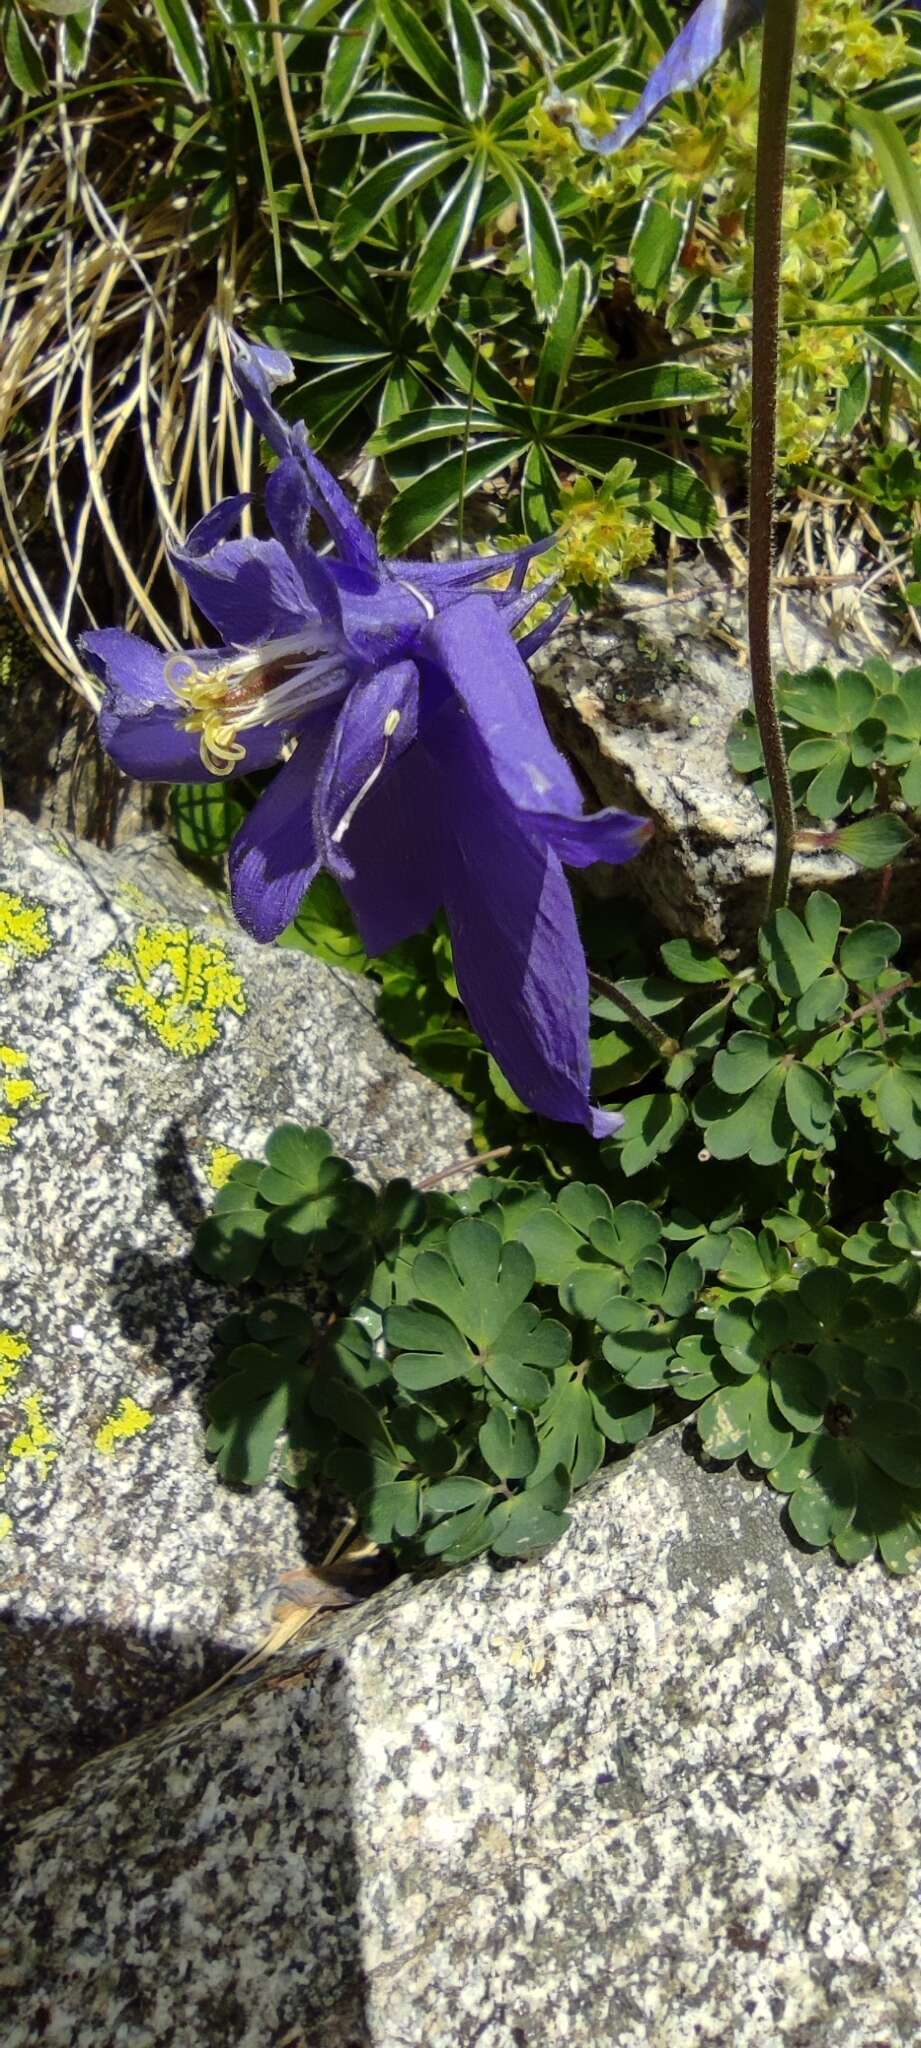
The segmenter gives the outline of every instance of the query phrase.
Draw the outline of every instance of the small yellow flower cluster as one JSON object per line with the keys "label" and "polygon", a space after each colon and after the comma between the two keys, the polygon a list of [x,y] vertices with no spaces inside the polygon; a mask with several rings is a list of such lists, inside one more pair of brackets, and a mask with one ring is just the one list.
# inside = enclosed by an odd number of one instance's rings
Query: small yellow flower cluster
{"label": "small yellow flower cluster", "polygon": [[852,248],[852,232],[845,214],[839,207],[830,206],[806,185],[789,187],[784,202],[784,256],[782,278],[785,287],[822,294],[832,268],[849,262]]}
{"label": "small yellow flower cluster", "polygon": [[[557,574],[561,592],[596,591],[625,576],[648,559],[654,548],[653,524],[645,514],[642,490],[635,477],[635,463],[624,458],[597,484],[583,475],[562,486],[556,538],[552,546],[529,563],[525,576],[524,589],[532,588],[548,574]],[[528,629],[543,622],[553,607],[545,600],[536,604],[528,619]],[[506,535],[498,542],[498,551],[514,550],[526,544],[524,535]],[[504,570],[491,579],[491,587],[502,588],[508,579]],[[483,544],[483,552],[495,552],[493,544]]]}
{"label": "small yellow flower cluster", "polygon": [[580,585],[596,591],[627,575],[647,561],[654,547],[653,523],[639,513],[636,493],[629,488],[634,465],[625,461],[596,486],[585,476],[563,487],[561,516],[553,556],[564,586],[576,590]]}
{"label": "small yellow flower cluster", "polygon": [[104,966],[120,978],[114,990],[116,1000],[127,1010],[137,1013],[166,1049],[182,1058],[198,1057],[217,1042],[223,1017],[246,1014],[245,986],[222,941],[197,939],[185,925],[139,925],[132,948],[115,947],[105,957]]}
{"label": "small yellow flower cluster", "polygon": [[884,33],[869,17],[863,0],[804,0],[801,33],[801,48],[804,56],[819,65],[829,87],[847,97],[860,87],[889,78],[905,65],[911,53],[906,39],[900,28],[889,25]]}
{"label": "small yellow flower cluster", "polygon": [[[778,443],[783,461],[796,465],[810,461],[833,426],[839,393],[847,383],[850,367],[860,354],[859,342],[838,328],[824,335],[814,326],[807,326],[781,337],[780,378],[778,401]],[[734,422],[748,431],[751,418],[751,390],[747,381],[738,394],[733,415]]]}

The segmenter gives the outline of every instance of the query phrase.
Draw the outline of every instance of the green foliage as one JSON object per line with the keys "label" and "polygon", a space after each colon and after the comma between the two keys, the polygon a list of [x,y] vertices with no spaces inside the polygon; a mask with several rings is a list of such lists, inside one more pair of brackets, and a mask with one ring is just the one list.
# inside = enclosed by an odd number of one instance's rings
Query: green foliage
{"label": "green foliage", "polygon": [[170,813],[173,838],[179,852],[190,861],[208,863],[222,860],[245,817],[245,807],[224,781],[200,785],[186,783],[173,786],[170,792]]}
{"label": "green foliage", "polygon": [[[622,1456],[664,1422],[694,1411],[703,1449],[716,1460],[749,1459],[788,1500],[790,1524],[802,1540],[856,1564],[877,1550],[892,1571],[907,1571],[921,1560],[921,1194],[902,1190],[849,1237],[834,1228],[826,1206],[792,1188],[790,1207],[775,1210],[757,1236],[737,1221],[741,1201],[712,1221],[615,1198],[601,1185],[568,1180],[553,1197],[545,1184],[484,1177],[459,1196],[419,1192],[398,1181],[374,1195],[332,1151],[327,1133],[284,1125],[269,1138],[265,1162],[241,1162],[200,1231],[195,1255],[205,1270],[246,1289],[246,1304],[219,1326],[208,1444],[228,1482],[261,1484],[283,1439],[282,1478],[300,1488],[322,1476],[346,1492],[373,1541],[392,1546],[406,1563],[460,1563],[484,1551],[520,1559],[545,1549],[566,1529],[568,1500],[610,1456]],[[819,943],[805,926],[770,945],[768,978],[802,981],[807,943]],[[872,975],[887,945],[866,926],[854,934],[852,970]]]}
{"label": "green foliage", "polygon": [[[803,815],[825,822],[847,818],[855,820],[821,835],[821,843],[841,849],[867,868],[887,866],[915,837],[921,824],[921,667],[898,670],[875,656],[861,671],[845,669],[835,675],[821,667],[799,676],[780,674],[777,684],[778,704],[796,806]],[[739,720],[729,741],[730,760],[739,772],[752,778],[756,793],[767,802],[769,791],[755,715],[746,711]]]}
{"label": "green foliage", "polygon": [[[319,1412],[315,1328],[293,1363],[287,1326],[281,1352],[251,1327],[234,1330],[235,1361],[224,1360],[211,1437],[226,1477],[262,1472],[277,1436],[288,1432],[287,1475],[327,1474],[355,1500],[372,1535],[416,1557],[525,1554],[565,1526],[566,1500],[600,1465],[691,1404],[707,1451],[719,1458],[746,1456],[790,1496],[790,1520],[804,1540],[833,1543],[852,1562],[876,1547],[894,1570],[914,1561],[921,1478],[893,1444],[913,1441],[921,1384],[913,1320],[921,1221],[921,995],[892,925],[875,920],[847,929],[833,897],[815,891],[800,916],[783,908],[760,931],[757,960],[738,965],[685,938],[665,941],[660,974],[641,973],[650,937],[636,924],[624,943],[598,907],[585,918],[590,952],[638,1011],[664,1032],[659,1050],[610,994],[592,998],[595,1093],[623,1109],[623,1131],[599,1148],[580,1131],[544,1124],[518,1104],[460,1008],[447,933],[442,926],[369,963],[335,884],[322,877],[283,940],[374,979],[379,1020],[420,1067],[470,1104],[479,1146],[507,1148],[509,1180],[480,1179],[463,1198],[421,1192],[398,1180],[375,1195],[333,1156],[327,1136],[284,1126],[269,1140],[266,1163],[244,1161],[234,1170],[198,1236],[198,1262],[221,1282],[296,1291],[300,1306],[331,1290],[338,1320],[368,1352],[360,1392],[384,1418],[393,1450],[351,1443],[356,1415],[370,1428],[366,1407],[340,1394]],[[878,664],[843,692],[822,675],[817,693],[834,708],[901,703],[902,680]],[[836,1317],[817,1306],[821,1286],[838,1288]],[[188,792],[188,815],[201,831],[196,792]],[[846,829],[886,826],[885,812]],[[338,1387],[344,1368],[338,1353],[329,1368]],[[528,1465],[500,1472],[495,1457]]]}
{"label": "green foliage", "polygon": [[[391,551],[414,545],[467,498],[488,490],[492,532],[547,534],[566,519],[573,481],[601,485],[629,461],[637,496],[620,495],[619,519],[642,540],[611,551],[602,519],[594,563],[586,540],[570,586],[584,594],[643,557],[650,523],[694,539],[713,527],[712,479],[729,502],[744,481],[757,37],[747,38],[695,94],[676,95],[629,150],[604,162],[581,149],[564,117],[567,107],[600,132],[633,103],[673,26],[667,9],[579,0],[552,9],[531,0],[283,0],[280,32],[247,0],[156,0],[122,18],[95,4],[44,9],[4,0],[0,36],[12,93],[26,97],[25,125],[47,121],[57,93],[93,91],[117,117],[143,125],[151,209],[178,195],[189,223],[189,302],[214,298],[214,267],[232,277],[252,331],[290,351],[303,375],[291,405],[334,459],[376,450],[393,492],[382,534]],[[918,181],[914,160],[921,95],[921,23],[904,9],[868,19],[861,0],[811,0],[804,13],[789,182],[780,431],[788,483],[828,476],[903,512],[914,490],[921,356],[917,339]]]}

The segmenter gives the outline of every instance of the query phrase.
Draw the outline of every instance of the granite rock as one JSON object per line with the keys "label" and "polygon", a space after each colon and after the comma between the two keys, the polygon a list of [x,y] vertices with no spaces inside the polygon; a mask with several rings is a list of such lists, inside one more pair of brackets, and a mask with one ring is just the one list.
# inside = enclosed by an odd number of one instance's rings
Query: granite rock
{"label": "granite rock", "polygon": [[[618,805],[654,821],[655,833],[639,859],[621,869],[592,869],[587,881],[595,893],[641,897],[668,930],[713,944],[744,942],[763,916],[773,857],[773,837],[765,808],[729,764],[726,748],[731,727],[752,701],[739,600],[700,567],[671,596],[654,580],[611,587],[604,608],[563,625],[536,663],[546,714],[560,742],[583,773],[588,789],[600,803]],[[793,874],[794,905],[816,886],[835,890],[850,921],[879,915],[880,875],[860,872],[846,856],[827,853],[797,854]],[[844,630],[833,635],[817,616],[788,608],[784,645],[777,647],[778,667],[859,666],[870,650]],[[885,913],[907,930],[919,928],[921,857],[908,854],[895,867]],[[891,647],[890,656],[897,664],[911,658]]]}
{"label": "granite rock", "polygon": [[541,1560],[524,1567],[476,1566],[419,1584],[403,1580],[172,1721],[83,1768],[64,1799],[30,1822],[11,1846],[10,1907],[0,1980],[6,1997],[5,2048],[226,2044],[257,2048],[773,2048],[916,2048],[921,2036],[918,1995],[921,1663],[913,1586],[794,1549],[780,1530],[777,1500],[759,1483],[705,1470],[671,1431],[580,1495],[568,1536]]}
{"label": "granite rock", "polygon": [[277,1575],[325,1549],[334,1507],[271,1485],[250,1498],[220,1484],[205,1455],[201,1392],[209,1369],[211,1328],[229,1304],[188,1262],[191,1236],[231,1155],[253,1151],[283,1118],[326,1124],[336,1145],[371,1178],[435,1171],[466,1152],[467,1118],[379,1035],[368,984],[296,952],[259,948],[221,914],[221,904],[153,838],[111,854],[55,836],[8,815],[0,840],[0,1586],[0,1756],[17,1799],[33,1798],[51,1775],[161,1714],[262,1641]]}

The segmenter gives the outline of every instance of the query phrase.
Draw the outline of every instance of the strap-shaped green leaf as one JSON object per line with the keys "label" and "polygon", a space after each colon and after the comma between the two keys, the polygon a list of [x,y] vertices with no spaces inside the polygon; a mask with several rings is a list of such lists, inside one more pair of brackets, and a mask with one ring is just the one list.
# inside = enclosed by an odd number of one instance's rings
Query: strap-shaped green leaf
{"label": "strap-shaped green leaf", "polygon": [[862,105],[850,104],[849,117],[871,146],[889,195],[898,228],[913,269],[917,286],[921,292],[921,177],[902,132],[889,114],[872,111]]}
{"label": "strap-shaped green leaf", "polygon": [[576,347],[593,298],[593,280],[587,264],[578,262],[571,265],[565,275],[560,301],[543,340],[534,383],[532,409],[555,413],[562,399]]}
{"label": "strap-shaped green leaf", "polygon": [[614,419],[625,413],[665,410],[674,407],[703,402],[719,395],[721,388],[719,381],[709,372],[686,362],[662,362],[621,371],[582,391],[579,398],[578,417],[570,422],[577,427],[583,418],[587,421]]}
{"label": "strap-shaped green leaf", "polygon": [[388,35],[406,62],[450,107],[456,104],[458,88],[454,67],[420,17],[419,9],[407,0],[377,0],[378,12]]}
{"label": "strap-shaped green leaf", "polygon": [[414,318],[425,319],[432,312],[443,294],[463,253],[475,223],[486,167],[485,156],[477,154],[446,197],[423,242],[410,287],[409,310]]}
{"label": "strap-shaped green leaf", "polygon": [[322,106],[324,117],[331,121],[338,121],[358,87],[371,59],[381,26],[376,0],[353,0],[342,15],[338,33],[332,40],[323,79]]}
{"label": "strap-shaped green leaf", "polygon": [[651,194],[643,204],[630,248],[632,278],[637,289],[652,296],[664,292],[686,241],[690,222],[690,208],[687,203],[681,207],[670,205]]}
{"label": "strap-shaped green leaf", "polygon": [[351,193],[339,213],[333,228],[333,247],[338,254],[345,255],[401,200],[424,185],[455,162],[462,153],[458,147],[448,148],[435,139],[428,139],[392,154],[365,177]]}
{"label": "strap-shaped green leaf", "polygon": [[492,414],[478,405],[468,409],[461,405],[433,405],[421,407],[378,427],[369,439],[368,449],[371,454],[384,456],[412,447],[445,440],[462,439],[466,429],[475,434],[494,431],[495,423]]}
{"label": "strap-shaped green leaf", "polygon": [[412,96],[399,91],[382,88],[363,92],[350,101],[347,114],[333,121],[327,133],[332,135],[365,134],[379,135],[404,132],[414,134],[439,134],[450,140],[453,125],[442,101]]}
{"label": "strap-shaped green leaf", "polygon": [[539,315],[549,318],[559,304],[564,284],[564,256],[560,232],[551,206],[538,184],[517,159],[506,153],[496,151],[495,161],[518,204],[523,234],[531,272],[535,308]]}
{"label": "strap-shaped green leaf", "polygon": [[154,7],[177,70],[191,93],[197,98],[204,98],[208,91],[208,69],[205,42],[196,12],[189,0],[154,0]]}
{"label": "strap-shaped green leaf", "polygon": [[522,457],[526,444],[505,436],[496,435],[469,448],[445,457],[401,493],[384,515],[379,531],[381,546],[386,554],[396,556],[405,553],[440,520],[457,508],[461,491],[468,493]]}
{"label": "strap-shaped green leaf", "polygon": [[485,110],[490,92],[490,57],[489,48],[478,16],[468,0],[444,0],[449,40],[455,61],[461,101],[464,112],[470,120],[477,120]]}

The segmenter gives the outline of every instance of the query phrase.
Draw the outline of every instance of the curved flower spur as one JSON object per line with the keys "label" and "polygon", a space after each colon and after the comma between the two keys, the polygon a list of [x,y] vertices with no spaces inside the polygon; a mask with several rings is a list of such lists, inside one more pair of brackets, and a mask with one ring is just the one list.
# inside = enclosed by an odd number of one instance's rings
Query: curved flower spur
{"label": "curved flower spur", "polygon": [[551,94],[546,106],[553,117],[571,127],[582,148],[605,157],[619,152],[643,130],[666,99],[679,92],[692,90],[730,44],[764,18],[766,0],[701,0],[650,76],[637,104],[611,131],[599,136],[579,122],[576,107],[558,95]]}
{"label": "curved flower spur", "polygon": [[[291,922],[313,877],[326,868],[344,891],[369,954],[378,955],[425,928],[441,908],[450,927],[458,985],[473,1023],[519,1097],[538,1113],[609,1134],[622,1119],[590,1107],[589,994],[586,966],[564,867],[625,861],[638,852],[651,827],[614,809],[586,817],[576,779],[548,736],[526,663],[567,609],[560,603],[542,625],[516,641],[514,633],[553,580],[523,591],[527,563],[540,547],[448,563],[381,561],[374,538],[311,448],[302,423],[289,428],[272,404],[273,387],[294,375],[284,354],[235,339],[235,388],[279,460],[266,482],[265,505],[272,538],[231,538],[248,498],[228,497],[201,520],[173,559],[222,645],[170,654],[119,628],[89,632],[82,643],[107,688],[99,729],[105,748],[128,774],[143,780],[202,782],[282,763],[234,840],[229,859],[231,895],[238,920],[261,942],[272,941]],[[333,551],[320,555],[308,538],[314,514],[327,527]],[[501,591],[482,587],[505,570],[509,579]]]}

